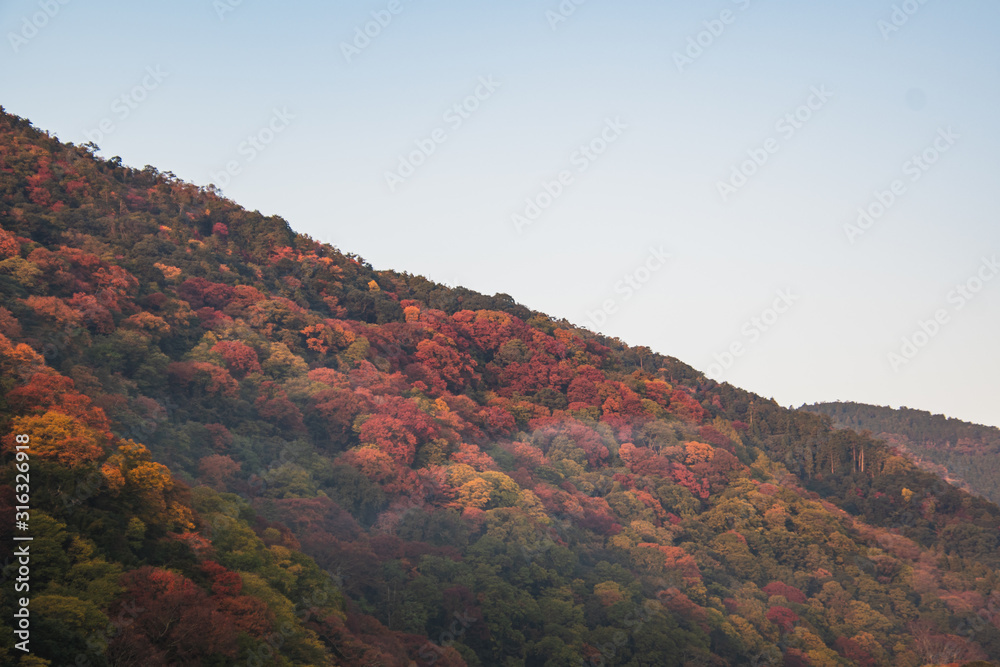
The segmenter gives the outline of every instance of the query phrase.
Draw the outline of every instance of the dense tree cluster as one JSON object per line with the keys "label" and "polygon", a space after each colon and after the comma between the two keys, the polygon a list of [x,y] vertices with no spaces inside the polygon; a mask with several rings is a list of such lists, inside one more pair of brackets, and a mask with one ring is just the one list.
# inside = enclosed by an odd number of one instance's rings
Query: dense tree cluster
{"label": "dense tree cluster", "polygon": [[869,431],[915,461],[923,469],[944,476],[958,486],[1000,504],[1000,428],[972,424],[956,419],[908,408],[897,409],[846,402],[836,402],[803,406],[802,410],[830,416],[837,427]]}
{"label": "dense tree cluster", "polygon": [[[283,220],[248,212],[218,195],[147,167],[139,171],[93,155],[94,148],[61,144],[19,118],[0,112],[0,414],[3,435],[0,538],[10,544],[14,478],[12,433],[31,434],[35,654],[22,659],[9,636],[0,638],[0,662],[30,664],[505,665],[921,665],[965,662],[1000,657],[1000,509],[927,474],[880,440],[831,427],[830,418],[791,410],[728,385],[719,385],[682,363],[530,311],[503,294],[489,297],[385,270],[293,232]],[[0,613],[13,613],[11,587],[3,588]]]}

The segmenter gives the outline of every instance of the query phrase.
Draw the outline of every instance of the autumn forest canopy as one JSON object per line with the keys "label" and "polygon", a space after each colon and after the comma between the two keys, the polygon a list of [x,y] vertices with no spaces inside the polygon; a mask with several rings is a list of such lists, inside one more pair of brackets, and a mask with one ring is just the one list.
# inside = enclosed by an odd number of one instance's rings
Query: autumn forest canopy
{"label": "autumn forest canopy", "polygon": [[286,221],[246,210],[215,192],[150,168],[136,169],[97,155],[97,146],[65,144],[0,109],[0,435],[0,536],[5,554],[0,614],[10,620],[16,607],[14,545],[16,434],[31,436],[31,654],[21,652],[10,633],[0,634],[0,663],[15,665],[366,665],[419,666],[892,665],[911,667],[1000,659],[1000,507],[944,481],[897,446],[713,380],[681,362],[534,312],[503,294],[487,296],[396,271],[377,271],[361,258],[294,232]]}

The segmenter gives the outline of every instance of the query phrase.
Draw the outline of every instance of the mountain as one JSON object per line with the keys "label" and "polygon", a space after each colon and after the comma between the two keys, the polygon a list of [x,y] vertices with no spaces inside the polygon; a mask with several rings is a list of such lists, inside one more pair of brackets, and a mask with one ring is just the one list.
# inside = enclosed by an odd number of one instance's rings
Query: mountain
{"label": "mountain", "polygon": [[[0,635],[0,663],[27,665],[629,665],[926,665],[1000,659],[1000,508],[923,471],[880,439],[833,427],[829,417],[798,411],[714,380],[679,361],[584,330],[521,306],[505,294],[487,296],[372,266],[359,257],[293,232],[284,220],[245,210],[212,189],[199,188],[149,166],[140,170],[95,155],[96,147],[65,144],[0,109],[0,434],[0,531],[6,557],[0,611],[23,634]],[[30,551],[27,575],[9,545]]]}
{"label": "mountain", "polygon": [[869,431],[915,461],[921,468],[940,475],[949,481],[996,503],[1000,503],[1000,428],[974,424],[924,411],[902,407],[898,409],[847,402],[832,402],[801,406],[801,410],[831,416],[835,427]]}

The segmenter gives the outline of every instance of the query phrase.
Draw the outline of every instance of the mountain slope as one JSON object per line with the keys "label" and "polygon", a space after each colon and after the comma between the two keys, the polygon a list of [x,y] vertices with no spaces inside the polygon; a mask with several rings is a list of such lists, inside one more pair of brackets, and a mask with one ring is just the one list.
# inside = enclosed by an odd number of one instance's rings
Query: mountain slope
{"label": "mountain slope", "polygon": [[[56,664],[155,664],[532,665],[921,665],[1000,657],[1000,509],[924,473],[883,443],[710,379],[681,362],[584,331],[518,305],[506,294],[489,297],[386,270],[292,232],[288,225],[150,168],[135,170],[50,138],[22,119],[0,112],[0,355],[3,367],[3,528],[13,525],[16,434],[32,440],[32,524],[39,561],[32,580],[33,651]],[[21,656],[10,637],[2,638],[7,663]],[[13,614],[16,601],[5,586],[1,613]]]}
{"label": "mountain slope", "polygon": [[908,408],[897,409],[847,402],[835,402],[801,406],[801,410],[831,416],[836,427],[870,431],[913,459],[924,469],[946,477],[955,483],[996,503],[1000,501],[1000,428],[984,426]]}

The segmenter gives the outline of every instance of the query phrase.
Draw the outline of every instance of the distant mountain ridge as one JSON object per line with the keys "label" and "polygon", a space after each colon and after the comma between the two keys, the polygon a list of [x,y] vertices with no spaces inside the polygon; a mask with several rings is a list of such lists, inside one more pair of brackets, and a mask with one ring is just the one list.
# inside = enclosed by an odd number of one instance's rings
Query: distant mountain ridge
{"label": "distant mountain ridge", "polygon": [[876,437],[883,439],[916,461],[921,468],[938,474],[972,492],[989,499],[995,503],[1000,503],[1000,428],[975,424],[925,411],[902,407],[898,409],[850,402],[830,402],[801,406],[801,410],[830,416],[836,427],[870,431]]}

